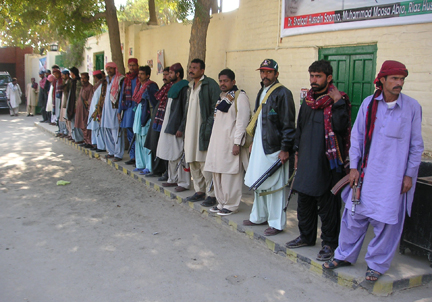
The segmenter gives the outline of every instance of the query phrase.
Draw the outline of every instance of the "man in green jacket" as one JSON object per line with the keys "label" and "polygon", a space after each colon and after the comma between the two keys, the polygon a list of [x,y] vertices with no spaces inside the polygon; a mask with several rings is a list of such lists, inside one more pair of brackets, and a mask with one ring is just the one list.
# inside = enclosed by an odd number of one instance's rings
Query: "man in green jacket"
{"label": "man in green jacket", "polygon": [[[187,110],[184,117],[185,129],[184,141],[185,161],[189,163],[195,191],[195,194],[187,198],[188,201],[194,202],[206,200],[200,204],[208,207],[216,205],[216,200],[213,189],[211,187],[212,174],[209,172],[204,172],[204,167],[214,119],[214,114],[215,106],[221,92],[219,86],[216,81],[204,75],[205,69],[205,63],[200,59],[195,59],[191,61],[189,69],[189,76],[193,79],[189,84]],[[205,200],[206,191],[208,196]]]}

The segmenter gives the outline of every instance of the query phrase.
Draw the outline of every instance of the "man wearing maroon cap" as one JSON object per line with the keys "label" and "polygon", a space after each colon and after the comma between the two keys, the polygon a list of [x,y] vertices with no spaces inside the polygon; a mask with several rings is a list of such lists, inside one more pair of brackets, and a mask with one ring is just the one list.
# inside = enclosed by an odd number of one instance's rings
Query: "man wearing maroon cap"
{"label": "man wearing maroon cap", "polygon": [[[397,248],[402,231],[405,217],[405,211],[410,214],[418,171],[424,146],[421,134],[421,126],[422,114],[421,107],[417,101],[401,92],[405,79],[409,74],[404,64],[396,61],[385,61],[375,81],[377,89],[373,95],[366,98],[360,108],[351,133],[351,147],[349,152],[350,162],[350,186],[343,191],[342,196],[345,202],[345,208],[343,214],[339,239],[339,246],[335,252],[334,259],[324,263],[323,269],[332,269],[353,264],[357,259],[369,224],[373,226],[375,237],[370,241],[365,258],[367,264],[366,281],[374,282],[389,269],[393,257]],[[358,202],[352,203],[352,196],[355,189]]]}
{"label": "man wearing maroon cap", "polygon": [[272,59],[264,59],[259,68],[262,88],[258,93],[255,106],[255,112],[246,130],[249,135],[254,136],[250,159],[252,164],[248,166],[245,177],[245,184],[250,187],[262,175],[279,159],[283,165],[275,173],[261,184],[254,194],[254,202],[249,220],[244,220],[242,225],[251,226],[268,224],[268,228],[264,231],[264,235],[271,236],[282,232],[286,224],[286,215],[283,210],[286,199],[286,191],[284,187],[288,182],[289,177],[288,164],[289,153],[294,145],[295,131],[295,107],[292,92],[278,82],[278,63]]}
{"label": "man wearing maroon cap", "polygon": [[130,154],[130,160],[125,162],[125,164],[131,165],[135,164],[135,142],[132,142],[134,134],[132,129],[133,127],[135,112],[135,108],[137,107],[137,103],[132,101],[132,97],[136,86],[139,81],[138,76],[138,71],[139,67],[138,63],[138,59],[134,58],[129,58],[128,63],[129,72],[125,76],[121,91],[118,112],[118,118],[120,123],[120,127],[126,129],[127,134],[127,138],[130,144],[133,143],[130,147],[129,156]]}

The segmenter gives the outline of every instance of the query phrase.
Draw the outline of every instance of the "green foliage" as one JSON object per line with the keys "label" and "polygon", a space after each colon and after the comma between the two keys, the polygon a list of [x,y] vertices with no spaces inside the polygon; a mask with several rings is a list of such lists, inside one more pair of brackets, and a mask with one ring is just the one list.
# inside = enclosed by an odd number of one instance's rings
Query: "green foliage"
{"label": "green foliage", "polygon": [[31,46],[37,49],[43,48],[53,42],[58,42],[59,46],[64,48],[71,40],[81,40],[87,36],[89,31],[100,34],[102,26],[105,22],[104,16],[95,19],[92,17],[97,14],[105,11],[104,0],[75,0],[71,1],[49,0],[3,0],[3,4],[0,8],[0,16],[3,22],[0,23],[0,33],[2,37],[3,46],[21,46],[19,47]]}
{"label": "green foliage", "polygon": [[[156,9],[156,13],[159,25],[165,25],[180,22],[190,22],[190,17],[194,15],[196,7],[198,10],[201,5],[198,0],[155,0]],[[149,11],[148,0],[128,0],[125,6],[121,6],[118,12],[118,17],[119,21],[144,22],[148,21],[150,16]]]}

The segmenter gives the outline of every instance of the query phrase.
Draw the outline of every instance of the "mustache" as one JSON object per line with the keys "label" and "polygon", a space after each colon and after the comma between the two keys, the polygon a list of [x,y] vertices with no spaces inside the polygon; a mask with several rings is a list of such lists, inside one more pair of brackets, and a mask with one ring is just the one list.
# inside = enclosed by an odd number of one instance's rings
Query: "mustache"
{"label": "mustache", "polygon": [[269,79],[265,77],[265,78],[262,79],[263,82],[265,80],[270,81]]}
{"label": "mustache", "polygon": [[402,89],[402,86],[396,86],[392,88],[395,89],[399,89],[397,88]]}

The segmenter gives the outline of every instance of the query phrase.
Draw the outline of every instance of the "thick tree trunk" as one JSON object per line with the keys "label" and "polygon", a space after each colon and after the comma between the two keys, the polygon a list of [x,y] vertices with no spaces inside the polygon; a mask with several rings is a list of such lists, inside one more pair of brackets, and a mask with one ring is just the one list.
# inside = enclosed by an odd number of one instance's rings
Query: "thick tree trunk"
{"label": "thick tree trunk", "polygon": [[155,0],[148,0],[149,13],[150,17],[149,22],[148,20],[147,25],[158,25],[157,19],[156,12]]}
{"label": "thick tree trunk", "polygon": [[198,58],[205,61],[206,53],[206,40],[207,32],[210,21],[210,8],[213,0],[197,0],[197,5],[195,9],[195,13],[191,30],[190,42],[190,46],[188,66],[187,72],[190,65],[191,60]]}
{"label": "thick tree trunk", "polygon": [[112,60],[117,64],[118,70],[121,74],[125,74],[125,70],[124,66],[123,57],[121,49],[121,43],[120,38],[119,25],[117,17],[116,8],[113,0],[105,0],[106,10],[106,17],[109,33],[110,46],[112,55]]}

